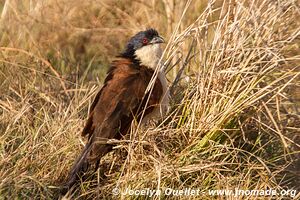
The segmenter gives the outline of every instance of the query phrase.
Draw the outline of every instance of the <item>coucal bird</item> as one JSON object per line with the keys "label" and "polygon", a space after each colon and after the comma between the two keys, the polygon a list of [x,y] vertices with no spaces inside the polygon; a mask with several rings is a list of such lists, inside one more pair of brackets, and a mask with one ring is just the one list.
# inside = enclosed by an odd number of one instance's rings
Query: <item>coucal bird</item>
{"label": "coucal bird", "polygon": [[158,117],[166,112],[168,107],[168,94],[167,83],[164,72],[159,70],[152,90],[147,91],[147,87],[154,74],[155,70],[162,55],[162,50],[160,45],[164,40],[155,29],[149,29],[144,31],[139,32],[129,40],[123,52],[113,61],[105,79],[103,87],[96,96],[90,108],[90,114],[82,133],[82,135],[88,137],[88,141],[79,157],[71,170],[67,186],[69,188],[74,185],[79,178],[90,166],[95,164],[97,169],[102,157],[112,150],[113,145],[100,142],[109,139],[121,139],[129,130],[133,119],[138,121]]}

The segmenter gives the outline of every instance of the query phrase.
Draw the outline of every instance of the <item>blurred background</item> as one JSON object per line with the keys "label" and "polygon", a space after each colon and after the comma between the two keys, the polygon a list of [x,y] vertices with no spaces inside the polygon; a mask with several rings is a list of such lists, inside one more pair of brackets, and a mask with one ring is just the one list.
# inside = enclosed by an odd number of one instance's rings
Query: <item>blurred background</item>
{"label": "blurred background", "polygon": [[[139,1],[102,0],[72,1],[55,1],[50,0],[44,1],[21,1],[9,0],[7,1],[1,1],[2,12],[1,17],[1,27],[2,33],[1,42],[2,46],[7,46],[25,49],[38,56],[49,60],[54,65],[55,69],[64,74],[71,74],[79,70],[79,73],[83,73],[90,64],[91,72],[95,70],[98,72],[107,67],[114,57],[120,53],[131,36],[140,31],[152,27],[157,29],[159,33],[168,39],[178,23],[181,17],[187,2],[183,1],[161,1],[163,0]],[[183,30],[186,26],[194,21],[206,6],[206,1],[198,1],[189,6],[188,10],[180,25],[179,29]]]}

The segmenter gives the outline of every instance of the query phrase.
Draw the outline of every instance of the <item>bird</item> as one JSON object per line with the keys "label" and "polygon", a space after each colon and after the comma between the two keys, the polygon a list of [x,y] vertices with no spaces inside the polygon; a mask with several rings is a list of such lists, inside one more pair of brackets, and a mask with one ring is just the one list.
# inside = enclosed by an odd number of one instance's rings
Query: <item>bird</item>
{"label": "bird", "polygon": [[[102,87],[95,97],[90,109],[90,113],[82,132],[82,136],[86,136],[88,140],[79,156],[72,167],[68,178],[67,187],[70,188],[77,182],[82,174],[88,170],[90,166],[94,165],[98,169],[101,158],[113,149],[113,145],[101,142],[106,140],[113,139],[121,140],[130,130],[131,124],[134,120],[146,122],[152,119],[157,119],[168,113],[169,103],[169,94],[166,76],[163,70],[159,70],[158,64],[162,56],[162,51],[161,44],[165,42],[155,29],[150,28],[139,32],[129,39],[123,51],[114,59],[109,68]],[[148,86],[152,80],[154,80],[153,89],[149,91]],[[153,79],[156,74],[157,79]]]}

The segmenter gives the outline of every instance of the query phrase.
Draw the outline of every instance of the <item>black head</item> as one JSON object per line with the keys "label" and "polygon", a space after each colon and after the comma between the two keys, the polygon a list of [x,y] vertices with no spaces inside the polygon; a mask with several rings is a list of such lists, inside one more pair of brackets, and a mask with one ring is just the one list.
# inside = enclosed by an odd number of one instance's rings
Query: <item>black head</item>
{"label": "black head", "polygon": [[151,28],[152,29],[146,29],[148,30],[139,32],[129,40],[126,46],[125,50],[122,54],[122,56],[132,58],[134,57],[134,54],[136,50],[141,48],[144,46],[160,43],[164,43],[164,39],[160,36],[156,30]]}

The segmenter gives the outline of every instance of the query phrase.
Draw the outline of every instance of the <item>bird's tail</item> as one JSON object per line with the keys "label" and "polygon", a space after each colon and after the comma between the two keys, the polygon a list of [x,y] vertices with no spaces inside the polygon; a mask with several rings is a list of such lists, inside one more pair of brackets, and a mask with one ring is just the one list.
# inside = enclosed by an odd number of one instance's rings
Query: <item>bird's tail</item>
{"label": "bird's tail", "polygon": [[76,184],[76,183],[83,174],[85,172],[88,170],[89,164],[88,159],[87,159],[92,147],[92,140],[90,139],[88,143],[85,146],[81,154],[77,159],[70,172],[67,184],[66,185],[66,186],[68,190],[71,189],[74,184]]}

